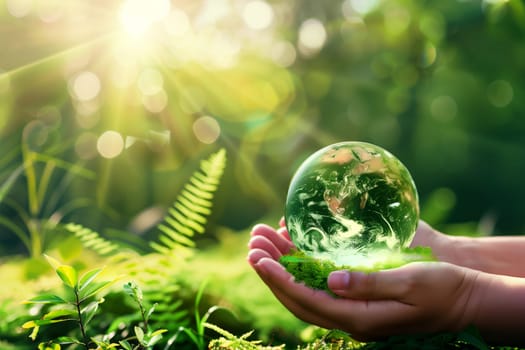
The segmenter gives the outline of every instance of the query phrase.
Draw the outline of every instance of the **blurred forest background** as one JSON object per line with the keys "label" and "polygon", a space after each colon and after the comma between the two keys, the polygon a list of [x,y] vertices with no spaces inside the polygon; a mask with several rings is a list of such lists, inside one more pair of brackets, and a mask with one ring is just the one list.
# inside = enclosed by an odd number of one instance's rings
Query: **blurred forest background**
{"label": "blurred forest background", "polygon": [[105,237],[148,251],[143,242],[155,237],[154,229],[202,159],[224,147],[228,159],[201,246],[212,246],[224,231],[245,235],[256,222],[275,224],[282,214],[288,184],[299,163],[317,149],[342,140],[368,141],[388,149],[408,167],[418,188],[423,219],[450,233],[525,234],[525,184],[525,2],[521,0],[328,0],[126,0],[0,0],[0,224],[0,260],[43,253],[64,237],[48,235],[36,246],[15,233],[25,211],[35,221],[78,223],[102,233]]}

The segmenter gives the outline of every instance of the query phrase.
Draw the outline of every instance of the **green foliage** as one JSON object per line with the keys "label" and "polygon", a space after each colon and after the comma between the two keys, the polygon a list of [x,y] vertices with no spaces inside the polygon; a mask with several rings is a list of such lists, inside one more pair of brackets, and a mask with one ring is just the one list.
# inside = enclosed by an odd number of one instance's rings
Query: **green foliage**
{"label": "green foliage", "polygon": [[141,326],[133,326],[133,336],[124,339],[120,339],[117,343],[111,340],[114,335],[110,332],[100,335],[90,335],[90,325],[95,316],[99,311],[99,307],[104,301],[104,297],[94,298],[102,291],[112,285],[116,281],[100,281],[96,279],[103,270],[99,268],[88,271],[79,277],[77,270],[71,266],[62,264],[51,257],[46,257],[67,290],[64,297],[53,294],[43,293],[27,301],[30,304],[43,304],[50,307],[41,318],[29,321],[21,325],[25,329],[31,329],[30,339],[36,340],[42,326],[51,326],[66,322],[75,322],[78,326],[78,331],[72,335],[65,333],[55,338],[42,341],[38,344],[38,349],[49,350],[61,349],[63,345],[77,345],[89,350],[94,344],[99,349],[114,349],[119,348],[127,350],[150,349],[162,339],[162,335],[167,329],[150,329],[148,322],[155,308],[155,304],[146,311],[143,301],[142,291],[135,283],[129,282],[123,286],[124,293],[132,297],[139,309],[140,316],[142,321]]}
{"label": "green foliage", "polygon": [[205,330],[209,317],[215,312],[221,308],[218,306],[213,306],[208,309],[205,314],[201,317],[200,313],[199,308],[206,284],[207,283],[202,283],[196,295],[194,303],[194,314],[195,328],[181,327],[178,332],[183,332],[194,344],[198,350],[203,350],[206,348],[207,342],[205,338]]}
{"label": "green foliage", "polygon": [[183,248],[194,247],[194,242],[192,238],[196,232],[200,233],[204,233],[207,216],[211,214],[212,201],[214,193],[217,189],[226,164],[226,151],[223,148],[216,153],[211,155],[209,159],[201,161],[200,171],[196,171],[192,176],[170,209],[168,214],[163,221],[158,227],[161,233],[160,238],[160,243],[152,242],[151,245],[155,250],[161,253],[166,254],[171,251]]}
{"label": "green foliage", "polygon": [[[29,145],[23,143],[22,148],[23,164],[14,170],[0,187],[0,204],[5,204],[8,208],[16,213],[17,218],[9,217],[0,214],[0,225],[4,227],[18,237],[33,258],[39,258],[45,249],[46,237],[57,225],[65,214],[88,204],[88,199],[77,198],[56,207],[48,206],[66,191],[67,186],[74,175],[89,179],[93,179],[94,173],[82,167],[46,154],[36,152],[30,149]],[[27,206],[17,197],[12,198],[8,196],[10,190],[23,174],[26,181]],[[65,172],[62,176],[60,187],[54,188],[53,192],[49,191],[53,177],[58,168]]]}
{"label": "green foliage", "polygon": [[118,244],[112,242],[107,240],[100,236],[100,234],[94,231],[79,224],[69,223],[63,226],[66,230],[74,234],[82,243],[85,247],[91,249],[100,255],[105,256],[110,255],[118,251],[120,247]]}
{"label": "green foliage", "polygon": [[424,247],[418,247],[414,248],[403,248],[399,254],[394,255],[387,261],[375,263],[373,266],[338,266],[328,260],[324,260],[313,258],[298,250],[294,250],[280,258],[279,262],[285,267],[287,271],[293,275],[296,281],[303,282],[307,285],[315,289],[324,290],[331,293],[327,285],[327,279],[330,272],[337,270],[348,270],[369,272],[398,267],[413,261],[434,261],[435,259],[430,248]]}
{"label": "green foliage", "polygon": [[204,325],[205,327],[213,330],[221,335],[221,337],[217,339],[214,339],[210,342],[209,347],[210,350],[275,350],[281,350],[285,348],[285,344],[278,346],[262,346],[260,340],[250,340],[246,339],[252,335],[253,331],[248,332],[238,337],[227,331],[213,324],[205,323]]}
{"label": "green foliage", "polygon": [[47,346],[52,346],[49,344],[77,344],[82,345],[87,349],[91,342],[87,334],[87,327],[92,320],[97,311],[100,304],[104,302],[103,298],[95,300],[94,297],[113,283],[112,281],[94,281],[103,269],[95,269],[87,272],[79,278],[77,270],[71,266],[62,264],[53,258],[46,256],[46,257],[65,287],[67,292],[63,297],[53,294],[41,294],[27,301],[27,303],[34,304],[45,304],[53,307],[39,319],[26,322],[22,327],[26,329],[33,329],[29,337],[35,341],[41,327],[64,322],[74,322],[78,324],[80,332],[80,337],[75,337],[63,336],[49,342]]}

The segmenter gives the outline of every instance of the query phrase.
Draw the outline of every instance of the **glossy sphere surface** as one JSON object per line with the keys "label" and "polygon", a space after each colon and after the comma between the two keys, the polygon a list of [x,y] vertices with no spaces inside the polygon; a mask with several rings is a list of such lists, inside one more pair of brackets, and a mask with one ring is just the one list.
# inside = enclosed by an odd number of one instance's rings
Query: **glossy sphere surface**
{"label": "glossy sphere surface", "polygon": [[361,264],[365,261],[373,261],[375,257],[387,255],[409,245],[415,233],[419,217],[418,198],[416,188],[411,176],[405,166],[389,152],[375,145],[361,142],[343,142],[328,146],[318,151],[305,160],[292,178],[287,197],[285,211],[286,224],[292,240],[298,249],[315,258],[328,259],[339,265],[350,265]]}

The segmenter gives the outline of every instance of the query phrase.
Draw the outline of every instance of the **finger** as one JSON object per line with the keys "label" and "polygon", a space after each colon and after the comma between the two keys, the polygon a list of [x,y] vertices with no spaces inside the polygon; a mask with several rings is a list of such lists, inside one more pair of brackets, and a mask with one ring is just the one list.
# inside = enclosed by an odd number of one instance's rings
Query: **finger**
{"label": "finger", "polygon": [[291,241],[291,238],[288,231],[286,227],[286,222],[284,217],[282,217],[279,222],[279,224],[280,228],[279,228],[278,232],[282,235],[288,240]]}
{"label": "finger", "polygon": [[261,259],[266,258],[272,258],[270,254],[266,251],[261,249],[255,248],[250,250],[248,253],[247,259],[251,266],[254,267]]}
{"label": "finger", "polygon": [[263,236],[270,240],[281,253],[282,254],[286,254],[294,247],[293,243],[282,235],[279,234],[276,230],[269,226],[264,224],[257,224],[252,230],[251,235],[255,237],[256,236]]}
{"label": "finger", "polygon": [[371,301],[347,299],[336,299],[324,292],[310,289],[304,285],[294,282],[293,277],[278,263],[272,259],[261,258],[254,267],[264,282],[268,285],[272,292],[294,315],[303,320],[323,327],[332,329],[336,328],[344,330],[350,333],[358,339],[365,340],[371,340],[405,331],[403,327],[414,326],[411,322],[418,315],[415,307],[392,300]]}
{"label": "finger", "polygon": [[343,271],[334,271],[329,275],[327,283],[329,288],[336,294],[346,298],[366,300],[395,300],[402,301],[406,300],[407,296],[419,274],[418,268],[409,266],[409,264],[403,267],[394,269],[386,270],[370,273]]}
{"label": "finger", "polygon": [[287,229],[285,228],[287,227],[280,227],[277,231],[280,235],[286,239],[286,240],[291,241],[291,238]]}
{"label": "finger", "polygon": [[431,240],[434,235],[432,227],[422,220],[420,220],[415,234],[410,244],[410,247],[427,246],[429,246]]}
{"label": "finger", "polygon": [[266,237],[257,235],[252,237],[249,242],[248,245],[250,249],[259,249],[264,251],[268,253],[273,260],[278,260],[282,256],[282,252],[275,246],[273,242]]}
{"label": "finger", "polygon": [[317,303],[315,293],[322,293],[327,298],[326,292],[314,291],[301,284],[296,283],[291,275],[279,264],[273,260],[261,258],[254,266],[254,268],[276,297],[285,307],[297,317],[302,320],[326,328],[331,329],[338,328],[338,324],[330,319],[326,318],[319,314],[311,311],[311,307],[305,307],[292,298],[285,291],[298,288],[304,289],[303,293],[307,294],[312,293],[313,301]]}

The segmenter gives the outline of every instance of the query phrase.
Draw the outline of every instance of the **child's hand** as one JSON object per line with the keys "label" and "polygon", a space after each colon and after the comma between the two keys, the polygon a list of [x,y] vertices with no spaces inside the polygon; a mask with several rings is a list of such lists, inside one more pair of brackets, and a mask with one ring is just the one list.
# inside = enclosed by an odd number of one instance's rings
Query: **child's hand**
{"label": "child's hand", "polygon": [[329,276],[328,285],[333,292],[342,298],[335,298],[322,291],[313,290],[301,284],[296,283],[293,278],[277,261],[281,255],[286,254],[293,246],[283,228],[277,231],[267,225],[258,225],[253,229],[248,258],[250,263],[279,300],[294,314],[305,321],[327,328],[347,331],[357,340],[370,340],[396,334],[419,333],[458,330],[473,322],[480,297],[476,291],[480,291],[478,277],[480,272],[446,263],[412,263],[399,268],[367,274],[359,272],[336,271]]}

